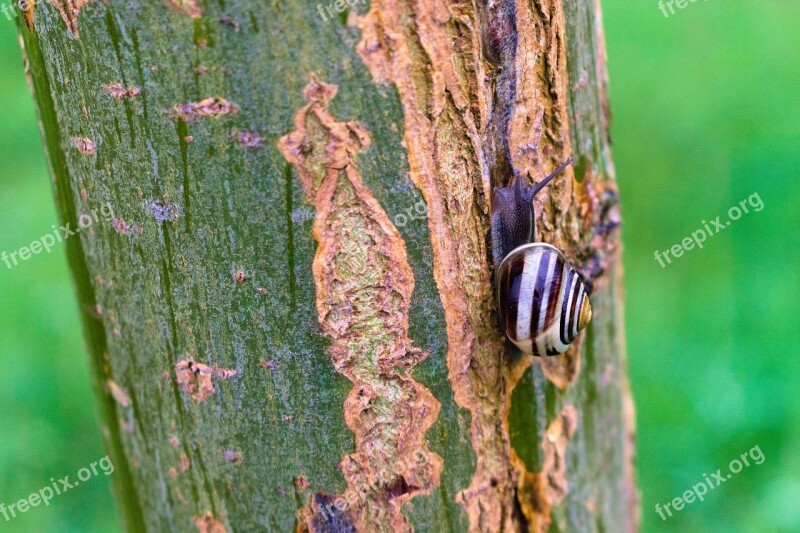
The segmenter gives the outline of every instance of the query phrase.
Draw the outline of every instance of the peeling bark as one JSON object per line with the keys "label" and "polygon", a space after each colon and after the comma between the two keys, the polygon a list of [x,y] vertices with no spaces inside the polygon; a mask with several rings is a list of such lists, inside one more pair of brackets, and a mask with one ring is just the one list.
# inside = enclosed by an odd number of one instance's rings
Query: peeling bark
{"label": "peeling bark", "polygon": [[[333,341],[330,352],[334,367],[355,384],[344,405],[346,422],[356,435],[356,449],[338,465],[348,483],[348,493],[360,496],[361,502],[347,494],[349,519],[362,531],[407,531],[412,528],[401,510],[403,503],[418,493],[429,494],[438,483],[443,460],[425,448],[424,435],[438,415],[440,405],[428,390],[410,377],[410,370],[430,355],[413,345],[408,336],[408,312],[415,283],[402,238],[360,176],[354,159],[357,152],[370,146],[370,134],[358,124],[337,122],[327,110],[337,88],[313,77],[304,90],[307,103],[296,115],[295,131],[279,140],[281,153],[297,170],[307,197],[317,211],[313,234],[318,243],[313,272],[317,290],[316,303],[321,327]],[[316,524],[321,520],[331,520],[333,516],[318,512],[305,519],[310,531],[327,530]],[[414,455],[421,452],[427,459],[421,464]]]}
{"label": "peeling bark", "polygon": [[523,463],[512,451],[512,462],[523,475],[518,487],[518,502],[528,522],[527,527],[529,531],[549,531],[551,524],[551,515],[553,507],[563,501],[568,492],[569,486],[566,468],[566,449],[577,428],[578,416],[576,409],[569,404],[548,426],[542,446],[544,457],[541,471],[533,473],[527,472]]}
{"label": "peeling bark", "polygon": [[[354,17],[351,23],[363,31],[357,50],[377,81],[395,85],[403,102],[406,144],[412,179],[426,199],[435,256],[434,270],[447,319],[450,377],[457,402],[472,412],[472,441],[479,460],[471,485],[459,496],[469,513],[472,530],[516,530],[537,519],[517,494],[527,492],[525,469],[511,469],[511,451],[505,421],[514,387],[533,358],[525,358],[509,367],[505,347],[495,328],[495,307],[485,237],[489,231],[487,212],[491,187],[506,186],[515,172],[540,180],[571,153],[566,102],[568,98],[563,4],[559,1],[490,3],[473,11],[465,4],[448,4],[443,0],[384,0],[374,2],[365,17]],[[599,223],[597,197],[587,191],[614,191],[612,183],[585,175],[575,188],[571,170],[566,179],[551,189],[547,198],[537,200],[539,238],[555,244],[576,259],[593,252],[588,237]],[[543,373],[562,390],[575,380],[580,364],[580,340],[562,357],[541,359]],[[583,223],[569,226],[554,222],[555,215]],[[597,274],[584,268],[590,282]],[[514,514],[521,507],[524,517]]]}
{"label": "peeling bark", "polygon": [[[503,371],[504,344],[495,325],[490,270],[486,270],[488,225],[486,206],[473,191],[483,191],[482,199],[489,197],[490,186],[486,169],[482,163],[481,123],[468,99],[476,97],[479,102],[487,102],[474,71],[477,38],[469,35],[459,40],[455,38],[457,20],[442,1],[411,2],[373,2],[368,14],[352,21],[363,33],[357,50],[377,81],[393,83],[400,94],[404,110],[404,139],[408,153],[411,178],[424,195],[427,205],[435,259],[434,272],[444,308],[447,326],[450,379],[456,401],[472,413],[472,442],[478,459],[472,484],[457,496],[467,509],[473,529],[494,530],[516,528],[512,502],[513,485],[508,466],[508,444],[502,424],[502,403],[499,396],[505,389]],[[457,69],[456,59],[467,56],[466,71]]]}

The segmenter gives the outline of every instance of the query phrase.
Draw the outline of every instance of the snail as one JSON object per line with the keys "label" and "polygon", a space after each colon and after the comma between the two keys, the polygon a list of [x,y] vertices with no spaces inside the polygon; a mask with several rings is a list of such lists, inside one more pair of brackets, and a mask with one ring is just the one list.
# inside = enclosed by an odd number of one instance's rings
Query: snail
{"label": "snail", "polygon": [[563,354],[591,319],[590,291],[582,275],[571,265],[563,252],[548,243],[533,242],[534,228],[533,197],[574,161],[571,157],[543,181],[533,187],[526,185],[518,175],[511,186],[494,189],[491,220],[492,246],[496,265],[495,278],[501,327],[510,341],[527,354],[544,356]]}

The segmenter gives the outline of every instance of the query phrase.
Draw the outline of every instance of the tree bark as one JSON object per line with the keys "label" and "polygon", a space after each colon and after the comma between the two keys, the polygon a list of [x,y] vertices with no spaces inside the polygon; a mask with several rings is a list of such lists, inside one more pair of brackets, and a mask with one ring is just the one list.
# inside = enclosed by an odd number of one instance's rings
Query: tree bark
{"label": "tree bark", "polygon": [[[633,531],[638,524],[633,462],[633,413],[625,365],[617,194],[609,151],[605,58],[599,4],[588,0],[507,0],[485,4],[440,0],[379,0],[342,3],[175,0],[40,0],[27,6],[19,25],[62,223],[81,230],[64,241],[78,291],[103,434],[116,468],[113,483],[124,528],[131,531],[397,531]],[[498,330],[488,235],[491,188],[507,185],[516,172],[537,182],[571,154],[577,164],[536,199],[537,238],[560,247],[593,285],[593,321],[564,357],[535,358],[516,355]]]}

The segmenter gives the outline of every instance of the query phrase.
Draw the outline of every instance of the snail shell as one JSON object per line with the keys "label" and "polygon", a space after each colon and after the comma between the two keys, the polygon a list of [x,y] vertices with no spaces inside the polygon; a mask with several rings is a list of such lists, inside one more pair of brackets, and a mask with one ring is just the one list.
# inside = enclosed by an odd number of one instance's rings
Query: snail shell
{"label": "snail shell", "polygon": [[535,355],[557,355],[565,352],[569,346],[590,321],[592,312],[587,288],[583,277],[571,266],[563,253],[553,246],[545,243],[536,242],[519,246],[505,256],[497,270],[497,289],[501,324],[508,338],[525,353]]}

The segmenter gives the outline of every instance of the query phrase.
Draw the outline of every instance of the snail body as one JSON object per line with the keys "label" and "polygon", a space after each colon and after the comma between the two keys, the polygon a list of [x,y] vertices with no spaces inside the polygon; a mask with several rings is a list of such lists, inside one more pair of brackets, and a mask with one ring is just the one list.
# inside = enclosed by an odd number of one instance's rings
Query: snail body
{"label": "snail body", "polygon": [[590,291],[583,277],[570,263],[562,252],[550,244],[533,241],[534,224],[533,197],[568,165],[572,162],[571,158],[535,187],[526,186],[518,176],[512,186],[495,190],[492,212],[492,243],[494,256],[499,263],[495,272],[496,289],[501,328],[512,343],[525,353],[533,355],[557,355],[565,352],[591,319]]}

